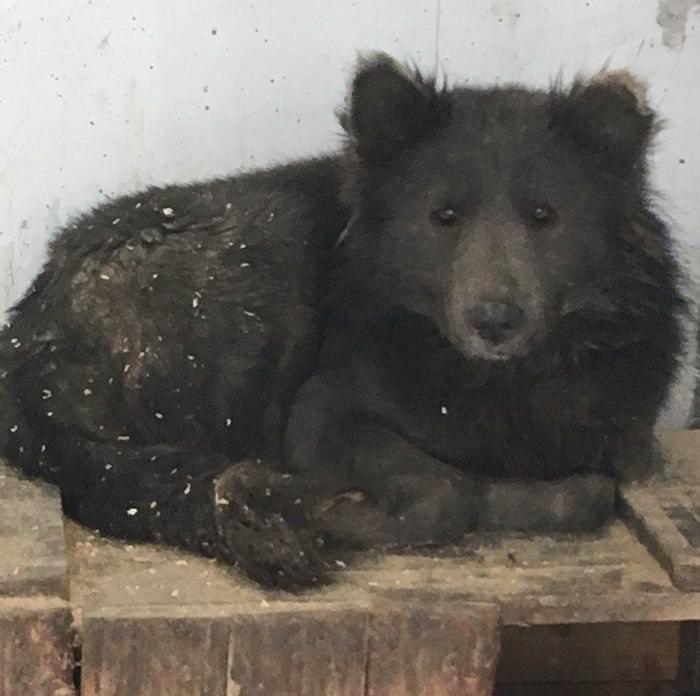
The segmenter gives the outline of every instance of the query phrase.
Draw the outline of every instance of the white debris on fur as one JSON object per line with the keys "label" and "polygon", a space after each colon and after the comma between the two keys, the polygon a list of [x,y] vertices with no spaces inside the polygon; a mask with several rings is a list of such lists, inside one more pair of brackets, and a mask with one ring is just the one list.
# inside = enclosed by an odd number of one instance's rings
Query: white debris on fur
{"label": "white debris on fur", "polygon": [[138,509],[134,507],[127,509],[126,513],[130,516],[134,516],[138,513]]}
{"label": "white debris on fur", "polygon": [[169,207],[166,207],[162,209],[162,211],[163,215],[167,217],[173,217],[175,213],[173,209]]}
{"label": "white debris on fur", "polygon": [[441,406],[441,413],[442,415],[446,415],[448,414],[448,410],[446,406]]}
{"label": "white debris on fur", "polygon": [[220,497],[217,492],[215,495],[215,504],[218,506],[228,506],[230,503],[229,499],[228,499],[224,497]]}

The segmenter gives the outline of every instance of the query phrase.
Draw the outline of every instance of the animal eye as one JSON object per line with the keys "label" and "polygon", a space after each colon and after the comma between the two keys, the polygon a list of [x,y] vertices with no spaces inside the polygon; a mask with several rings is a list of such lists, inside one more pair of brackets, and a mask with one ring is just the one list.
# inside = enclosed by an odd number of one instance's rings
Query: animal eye
{"label": "animal eye", "polygon": [[449,207],[440,208],[434,211],[431,216],[434,223],[443,226],[451,226],[456,224],[459,218],[454,208],[447,206]]}
{"label": "animal eye", "polygon": [[542,203],[543,204],[538,204],[533,207],[530,212],[530,216],[533,222],[539,226],[545,226],[556,221],[557,217],[556,211],[548,204]]}

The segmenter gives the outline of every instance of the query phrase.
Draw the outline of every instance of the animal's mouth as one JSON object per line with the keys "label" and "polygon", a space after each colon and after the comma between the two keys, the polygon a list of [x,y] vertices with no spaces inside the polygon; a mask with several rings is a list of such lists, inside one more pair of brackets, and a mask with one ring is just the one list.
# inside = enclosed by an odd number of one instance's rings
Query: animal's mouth
{"label": "animal's mouth", "polygon": [[466,341],[462,341],[461,352],[467,357],[494,362],[503,362],[521,357],[528,353],[530,340],[530,336],[521,334],[512,338],[506,342],[496,343],[486,340],[474,334],[466,336]]}

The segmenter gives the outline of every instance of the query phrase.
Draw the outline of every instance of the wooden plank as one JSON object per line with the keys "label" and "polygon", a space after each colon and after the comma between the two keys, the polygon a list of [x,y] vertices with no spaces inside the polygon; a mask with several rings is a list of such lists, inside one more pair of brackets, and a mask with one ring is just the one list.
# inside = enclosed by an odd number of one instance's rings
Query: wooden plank
{"label": "wooden plank", "polygon": [[0,696],[71,696],[75,693],[72,680],[73,676],[72,651],[73,639],[71,624],[72,618],[69,609],[63,600],[21,597],[23,598],[0,598]]}
{"label": "wooden plank", "polygon": [[[700,593],[684,593],[675,588],[669,577],[624,523],[617,521],[600,534],[583,537],[529,537],[522,535],[475,535],[466,539],[464,548],[445,549],[430,555],[399,555],[365,554],[354,559],[337,576],[337,584],[306,596],[300,601],[370,601],[375,594],[407,602],[417,591],[430,593],[435,601],[500,603],[504,625],[533,624],[677,621],[700,619]],[[173,591],[184,607],[248,603],[256,605],[270,597],[221,565],[170,550],[146,546],[132,546],[95,538],[71,524],[72,594],[79,606],[136,605],[146,607],[164,603]],[[189,574],[181,575],[180,570],[189,568]]]}
{"label": "wooden plank", "polygon": [[675,585],[680,589],[688,591],[700,591],[700,510],[696,502],[699,489],[686,486],[661,485],[657,484],[652,487],[637,485],[628,486],[620,492],[624,513],[642,541],[670,575]]}
{"label": "wooden plank", "polygon": [[425,604],[408,602],[404,604],[379,603],[372,612],[366,696],[488,696],[492,693],[499,650],[498,627],[498,611],[493,605]]}
{"label": "wooden plank", "polygon": [[445,549],[432,556],[391,556],[369,555],[356,559],[342,576],[345,583],[371,588],[375,592],[398,598],[418,591],[431,592],[436,599],[469,602],[496,602],[501,606],[503,625],[606,623],[615,622],[679,621],[700,618],[700,593],[684,593],[675,588],[667,574],[623,522],[617,520],[599,534],[579,536],[533,537],[527,535],[483,534],[468,536],[464,548]]}
{"label": "wooden plank", "polygon": [[666,462],[664,475],[648,483],[627,486],[621,492],[623,512],[640,539],[669,574],[677,588],[688,591],[700,591],[700,472],[700,431],[672,431],[664,434],[661,439]]}
{"label": "wooden plank", "polygon": [[[72,598],[80,610],[83,644],[82,675],[84,696],[148,695],[165,692],[170,696],[229,696],[239,694],[270,696],[353,696],[357,694],[404,696],[460,693],[477,696],[490,693],[494,678],[497,646],[498,611],[493,605],[485,606],[423,604],[414,598],[405,603],[375,597],[363,588],[342,583],[300,597],[266,592],[237,577],[230,569],[201,558],[155,547],[126,545],[93,537],[71,524]],[[420,691],[412,690],[415,683],[423,684]]]}
{"label": "wooden plank", "polygon": [[67,567],[59,495],[48,485],[26,480],[0,463],[0,613],[0,696],[68,696],[74,694],[72,649],[74,641],[71,612],[65,600],[67,593]]}
{"label": "wooden plank", "polygon": [[177,613],[165,609],[138,611],[122,606],[83,616],[82,696],[114,696],[125,693],[136,696],[166,693],[170,696],[227,696],[242,694],[271,696],[485,696],[492,692],[498,652],[498,613],[494,606],[444,607],[379,603],[370,609],[336,604],[297,603],[284,609],[269,603],[266,607],[199,607]]}
{"label": "wooden plank", "polygon": [[142,621],[134,617],[114,617],[103,619],[91,617],[84,622],[82,635],[81,694],[87,696],[166,694],[178,695],[183,694],[219,696],[227,696],[225,689],[226,650],[227,638],[226,627],[215,621],[209,622],[184,621],[171,618],[150,618]]}
{"label": "wooden plank", "polygon": [[695,694],[700,694],[700,622],[684,622],[680,625],[679,648],[678,685],[678,693],[686,695]]}
{"label": "wooden plank", "polygon": [[252,612],[240,615],[232,621],[229,641],[228,678],[226,694],[258,694],[262,696],[285,696],[295,694],[314,696],[354,696],[365,693],[368,613],[362,610],[332,607],[264,613]]}
{"label": "wooden plank", "polygon": [[9,596],[43,594],[67,598],[67,567],[60,498],[56,489],[42,482],[25,480],[7,466],[0,464],[0,556],[0,596]]}
{"label": "wooden plank", "polygon": [[622,623],[519,627],[505,627],[502,633],[502,655],[497,675],[498,682],[619,682],[676,681],[679,658],[679,639],[680,623]]}
{"label": "wooden plank", "polygon": [[626,682],[604,683],[597,682],[591,683],[563,683],[559,682],[550,684],[536,683],[511,684],[497,685],[493,696],[694,696],[678,691],[676,682]]}

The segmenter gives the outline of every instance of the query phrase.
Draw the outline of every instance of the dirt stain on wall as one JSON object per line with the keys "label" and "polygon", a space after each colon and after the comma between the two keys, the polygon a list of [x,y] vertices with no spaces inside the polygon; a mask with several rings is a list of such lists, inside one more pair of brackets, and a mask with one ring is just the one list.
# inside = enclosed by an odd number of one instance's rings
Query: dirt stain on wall
{"label": "dirt stain on wall", "polygon": [[678,50],[681,49],[686,39],[688,21],[691,10],[700,8],[700,0],[659,0],[657,15],[657,22],[662,29],[662,40],[664,45],[672,49]]}

